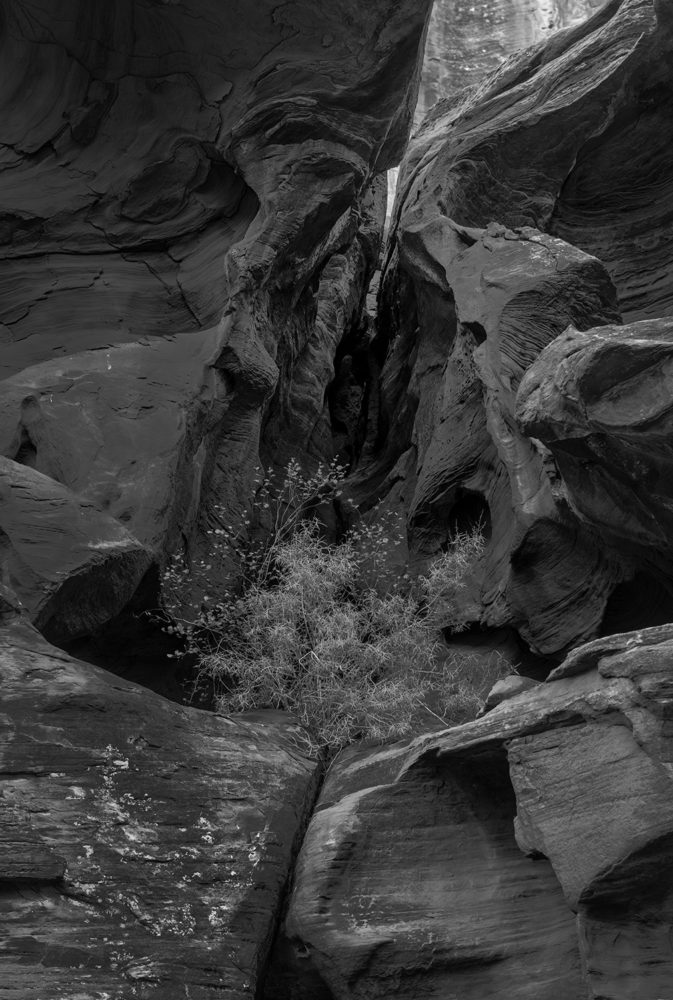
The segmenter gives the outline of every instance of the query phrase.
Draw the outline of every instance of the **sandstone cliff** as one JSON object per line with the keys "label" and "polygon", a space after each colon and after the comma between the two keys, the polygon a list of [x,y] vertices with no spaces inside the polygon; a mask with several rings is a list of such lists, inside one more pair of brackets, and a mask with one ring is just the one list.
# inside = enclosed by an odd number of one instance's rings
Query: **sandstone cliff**
{"label": "sandstone cliff", "polygon": [[[673,14],[666,0],[490,5],[409,0],[267,3],[203,0],[7,0],[0,11],[0,539],[0,677],[2,681],[0,999],[7,1000],[244,999],[351,1000],[385,996],[525,1000],[662,1000],[672,993],[671,719],[673,588],[671,453]],[[488,542],[464,600],[471,640],[517,648],[533,677],[508,677],[493,692],[480,719],[385,747],[351,748],[334,762],[326,778],[302,752],[301,732],[282,712],[226,717],[181,703],[160,631],[143,631],[141,612],[156,605],[160,572],[173,552],[192,560],[209,551],[209,529],[250,519],[259,464],[280,468],[294,456],[307,471],[337,455],[349,465],[345,499],[326,514],[327,530],[345,526],[351,500],[374,522],[404,524],[403,568],[421,569],[461,531],[480,524]],[[387,244],[382,248],[387,171],[402,162]],[[422,79],[421,109],[435,88],[443,91],[409,140]],[[485,61],[503,64],[478,82]],[[463,29],[479,23],[481,45]]]}
{"label": "sandstone cliff", "polygon": [[[439,550],[455,527],[484,518],[491,534],[478,593],[481,624],[513,624],[532,649],[553,656],[600,632],[614,595],[640,573],[659,604],[667,601],[645,555],[596,532],[596,497],[592,517],[580,508],[584,484],[565,482],[561,463],[549,462],[548,436],[516,421],[515,395],[526,370],[569,323],[582,332],[598,325],[665,315],[671,311],[670,230],[671,13],[667,5],[631,0],[608,4],[586,21],[511,59],[481,84],[437,103],[413,139],[403,163],[383,273],[376,351],[384,360],[370,414],[370,436],[355,473],[354,493],[366,506],[379,502],[407,518],[411,558],[423,558]],[[657,435],[659,469],[665,468],[667,444]],[[631,497],[611,498],[624,511]]]}

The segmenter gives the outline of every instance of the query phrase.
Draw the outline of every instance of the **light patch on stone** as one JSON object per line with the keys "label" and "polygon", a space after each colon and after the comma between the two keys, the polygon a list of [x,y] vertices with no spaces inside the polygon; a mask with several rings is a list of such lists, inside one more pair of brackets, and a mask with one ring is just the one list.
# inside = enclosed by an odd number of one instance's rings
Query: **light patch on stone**
{"label": "light patch on stone", "polygon": [[91,541],[87,544],[89,549],[100,550],[107,550],[112,549],[127,548],[129,543],[129,538],[124,539],[119,539],[115,540],[111,539],[100,539],[96,541]]}
{"label": "light patch on stone", "polygon": [[226,903],[222,903],[212,908],[209,913],[208,920],[210,926],[217,930],[223,929],[228,923],[228,912],[231,908],[230,904]]}

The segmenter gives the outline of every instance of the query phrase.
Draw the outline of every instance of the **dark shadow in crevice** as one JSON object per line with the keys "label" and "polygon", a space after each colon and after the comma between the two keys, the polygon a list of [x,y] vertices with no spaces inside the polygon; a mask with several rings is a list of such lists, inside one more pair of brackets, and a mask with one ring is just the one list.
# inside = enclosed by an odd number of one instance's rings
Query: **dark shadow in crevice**
{"label": "dark shadow in crevice", "polygon": [[26,428],[22,425],[21,430],[21,434],[17,450],[13,457],[13,461],[30,468],[37,468],[37,449],[30,436]]}
{"label": "dark shadow in crevice", "polygon": [[478,530],[483,534],[484,539],[488,541],[492,535],[492,522],[489,504],[481,493],[460,487],[456,492],[454,503],[449,512],[448,517],[449,539],[447,545],[459,534],[471,534]]}
{"label": "dark shadow in crevice", "polygon": [[512,664],[512,670],[520,675],[543,682],[557,665],[557,661],[533,653],[515,629],[509,626],[494,629],[475,622],[459,633],[452,634],[447,630],[444,637],[450,651],[455,653],[476,654],[486,657],[499,654]]}
{"label": "dark shadow in crevice", "polygon": [[212,692],[195,689],[197,673],[194,657],[176,657],[183,645],[177,637],[164,631],[159,613],[159,572],[154,566],[148,571],[131,601],[121,612],[90,635],[56,644],[70,655],[104,669],[115,675],[140,685],[175,702],[201,708],[212,708]]}
{"label": "dark shadow in crevice", "polygon": [[670,582],[662,577],[639,570],[631,579],[616,586],[609,597],[603,617],[599,634],[603,636],[632,631],[673,622],[673,588]]}

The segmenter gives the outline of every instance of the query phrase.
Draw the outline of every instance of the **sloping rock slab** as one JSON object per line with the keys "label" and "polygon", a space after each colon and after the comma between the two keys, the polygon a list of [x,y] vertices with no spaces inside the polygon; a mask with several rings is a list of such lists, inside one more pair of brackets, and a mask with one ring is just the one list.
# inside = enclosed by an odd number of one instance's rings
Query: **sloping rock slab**
{"label": "sloping rock slab", "polygon": [[62,641],[90,632],[120,611],[132,597],[151,561],[150,552],[114,518],[98,509],[91,501],[76,495],[49,477],[13,461],[0,457],[0,558],[3,575],[37,627],[54,641]]}
{"label": "sloping rock slab", "polygon": [[182,531],[187,532],[196,512],[204,467],[207,463],[209,438],[226,411],[228,395],[225,378],[217,366],[224,336],[220,328],[147,340],[94,350],[34,366],[0,383],[0,453],[32,468],[86,498],[129,530],[151,552],[161,554]]}
{"label": "sloping rock slab", "polygon": [[296,1000],[386,996],[451,998],[526,997],[584,998],[589,995],[607,1000],[659,1000],[669,994],[673,971],[670,929],[673,912],[673,792],[671,725],[673,718],[673,625],[665,638],[661,629],[614,637],[603,660],[587,657],[587,670],[512,694],[477,721],[407,743],[348,757],[333,765],[302,847],[269,997]]}
{"label": "sloping rock slab", "polygon": [[456,5],[454,0],[436,0],[429,25],[417,114],[418,121],[440,100],[469,85],[479,83],[486,74],[496,69],[507,57],[561,29],[585,19],[602,4],[602,0],[549,0],[543,3],[531,3],[527,0],[474,0],[468,5]]}
{"label": "sloping rock slab", "polygon": [[0,909],[4,930],[0,944],[1,1000],[56,1000],[159,997],[163,1000],[252,997],[266,957],[296,842],[312,802],[315,770],[294,748],[295,731],[290,724],[237,721],[173,704],[137,686],[120,681],[49,646],[27,625],[14,622],[2,625],[0,667],[3,696],[0,777],[0,840],[4,854],[0,872]]}

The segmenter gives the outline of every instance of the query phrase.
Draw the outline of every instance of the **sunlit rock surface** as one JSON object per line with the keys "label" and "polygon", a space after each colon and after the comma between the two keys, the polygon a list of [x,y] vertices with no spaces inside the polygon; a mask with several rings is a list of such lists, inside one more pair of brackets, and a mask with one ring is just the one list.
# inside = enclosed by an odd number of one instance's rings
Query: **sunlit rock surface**
{"label": "sunlit rock surface", "polygon": [[655,1000],[668,994],[673,968],[670,928],[672,897],[670,846],[672,838],[670,708],[673,685],[673,635],[671,626],[618,636],[579,649],[554,679],[504,700],[479,720],[408,744],[343,757],[333,766],[305,838],[276,958],[278,973],[267,995],[275,1000],[332,1000],[337,997],[418,996],[483,1000],[487,997],[629,1000]]}
{"label": "sunlit rock surface", "polygon": [[554,32],[581,22],[603,4],[604,0],[435,0],[429,27],[416,119],[419,123],[432,105],[441,98],[450,97],[462,88],[481,82],[485,75],[495,69],[510,55],[547,37]]}
{"label": "sunlit rock surface", "polygon": [[407,153],[399,194],[398,218],[403,229],[411,217],[444,214],[461,224],[483,226],[494,220],[510,226],[531,225],[558,236],[604,261],[616,285],[625,317],[636,319],[668,313],[673,306],[673,283],[670,266],[673,201],[672,78],[673,12],[668,4],[649,0],[611,0],[584,24],[558,33],[547,42],[512,58],[477,88],[436,105]]}
{"label": "sunlit rock surface", "polygon": [[70,1000],[74,997],[177,998],[244,998],[253,996],[270,945],[297,839],[312,803],[315,767],[297,752],[293,728],[287,724],[235,721],[173,704],[136,685],[125,683],[50,646],[27,624],[7,618],[1,628],[3,703],[0,820],[0,902],[4,930],[0,947],[0,996],[5,1000]]}
{"label": "sunlit rock surface", "polygon": [[[355,498],[405,515],[412,558],[430,555],[446,545],[452,534],[481,522],[491,536],[478,597],[483,612],[471,618],[493,626],[510,620],[537,653],[558,654],[610,627],[640,624],[638,614],[619,621],[620,588],[644,569],[621,544],[606,546],[595,519],[579,516],[549,451],[520,432],[514,417],[514,399],[520,378],[542,348],[563,332],[568,321],[578,329],[673,310],[673,279],[671,275],[673,144],[671,140],[673,14],[668,6],[648,0],[614,0],[585,21],[512,58],[479,85],[437,103],[412,140],[402,168],[382,278],[375,352],[381,371],[369,395],[368,434],[354,479]],[[540,266],[543,242],[526,263],[501,262],[502,254],[514,254],[514,242],[479,257],[475,249],[453,250],[457,231],[494,234],[499,229],[517,234],[533,228],[553,239],[545,248],[566,246],[571,256],[582,251],[605,276],[600,309],[595,302],[595,274],[581,292],[576,275],[559,265],[551,279]],[[617,295],[608,292],[607,270]]]}

